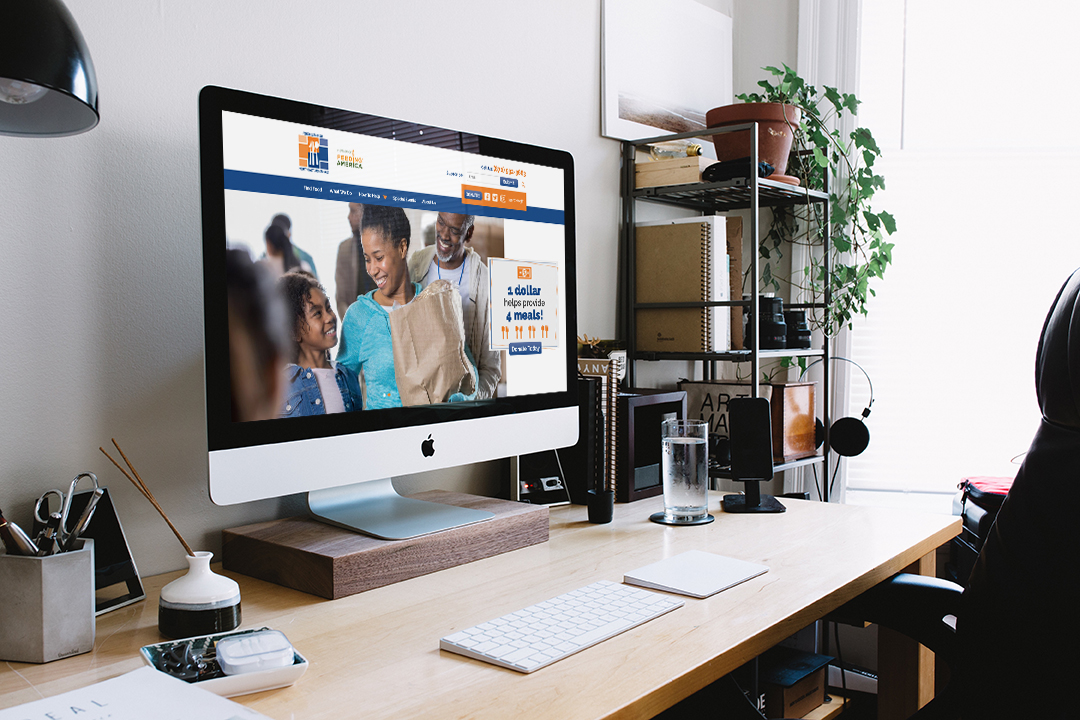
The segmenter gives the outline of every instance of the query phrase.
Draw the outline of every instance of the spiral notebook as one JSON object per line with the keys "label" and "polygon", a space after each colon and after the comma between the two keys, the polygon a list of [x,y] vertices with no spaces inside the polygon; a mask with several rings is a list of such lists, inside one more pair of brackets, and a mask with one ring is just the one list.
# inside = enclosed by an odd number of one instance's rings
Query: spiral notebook
{"label": "spiral notebook", "polygon": [[691,550],[629,572],[624,575],[624,583],[685,595],[696,598],[706,598],[767,572],[767,566],[702,551]]}
{"label": "spiral notebook", "polygon": [[[642,223],[635,226],[635,302],[642,303],[702,302],[730,300],[726,242],[725,219],[716,215],[653,223]],[[722,352],[730,348],[730,307],[708,308],[660,308],[638,309],[635,314],[637,351],[680,352]]]}

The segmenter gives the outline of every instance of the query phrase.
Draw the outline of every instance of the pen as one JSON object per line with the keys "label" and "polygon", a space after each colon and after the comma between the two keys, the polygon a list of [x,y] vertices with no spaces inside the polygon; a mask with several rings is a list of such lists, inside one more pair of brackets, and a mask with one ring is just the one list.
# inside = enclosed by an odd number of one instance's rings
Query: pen
{"label": "pen", "polygon": [[78,519],[75,525],[61,545],[61,551],[68,552],[84,531],[90,522],[94,513],[97,504],[104,492],[103,488],[96,488],[92,493],[88,501],[86,506]]}
{"label": "pen", "polygon": [[47,556],[55,554],[59,549],[59,540],[58,531],[62,518],[61,513],[57,512],[52,512],[49,517],[49,521],[44,530],[42,538],[39,543],[38,556]]}
{"label": "pen", "polygon": [[18,525],[9,522],[5,519],[0,510],[0,538],[2,538],[7,553],[13,555],[38,555],[38,548],[35,544]]}

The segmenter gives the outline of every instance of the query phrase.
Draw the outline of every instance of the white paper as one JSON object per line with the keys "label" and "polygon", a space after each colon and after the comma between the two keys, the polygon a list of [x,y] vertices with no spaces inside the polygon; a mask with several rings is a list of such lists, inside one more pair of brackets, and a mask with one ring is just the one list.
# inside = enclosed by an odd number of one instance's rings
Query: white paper
{"label": "white paper", "polygon": [[624,583],[700,598],[705,598],[769,571],[766,566],[702,551],[692,550],[629,572],[624,575]]}
{"label": "white paper", "polygon": [[270,720],[263,715],[241,705],[149,667],[144,668],[76,690],[0,711],[0,720],[67,720],[73,717],[82,720],[186,720]]}

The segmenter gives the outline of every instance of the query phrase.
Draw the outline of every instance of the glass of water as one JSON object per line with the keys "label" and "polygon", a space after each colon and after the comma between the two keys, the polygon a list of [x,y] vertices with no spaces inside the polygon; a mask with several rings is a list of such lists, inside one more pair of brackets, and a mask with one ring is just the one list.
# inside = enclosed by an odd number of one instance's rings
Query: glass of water
{"label": "glass of water", "polygon": [[708,513],[708,470],[707,449],[708,423],[703,420],[665,420],[662,424],[662,456],[661,469],[665,511],[652,518],[665,524],[699,524],[711,522],[713,518]]}

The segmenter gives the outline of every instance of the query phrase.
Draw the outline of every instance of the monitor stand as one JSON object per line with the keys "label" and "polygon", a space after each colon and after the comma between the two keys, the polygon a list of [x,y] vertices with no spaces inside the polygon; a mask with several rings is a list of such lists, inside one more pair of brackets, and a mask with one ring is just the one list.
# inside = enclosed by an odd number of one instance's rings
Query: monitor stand
{"label": "monitor stand", "polygon": [[723,509],[729,513],[783,513],[787,509],[774,496],[760,494],[759,480],[742,480],[746,485],[745,495],[725,495],[722,500]]}
{"label": "monitor stand", "polygon": [[308,508],[314,518],[332,525],[356,531],[385,540],[402,540],[488,520],[495,516],[490,512],[404,497],[396,492],[390,478],[332,488],[310,491],[307,495]]}

